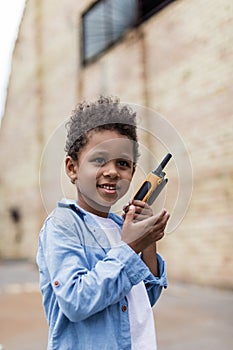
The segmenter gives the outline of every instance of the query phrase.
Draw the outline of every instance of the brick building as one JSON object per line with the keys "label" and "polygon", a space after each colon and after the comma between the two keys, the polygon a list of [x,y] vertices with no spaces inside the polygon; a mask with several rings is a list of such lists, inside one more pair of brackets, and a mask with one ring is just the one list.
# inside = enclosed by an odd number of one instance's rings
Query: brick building
{"label": "brick building", "polygon": [[231,0],[181,0],[160,2],[124,0],[87,1],[61,0],[32,0],[27,1],[13,58],[6,108],[0,131],[1,166],[0,183],[0,258],[35,258],[38,232],[46,215],[63,195],[73,196],[73,189],[64,176],[63,164],[64,123],[76,103],[85,99],[94,99],[101,94],[116,95],[138,110],[140,139],[142,155],[130,195],[147,173],[169,150],[173,155],[173,159],[166,169],[170,184],[153,206],[155,210],[164,205],[171,211],[172,215],[168,236],[159,244],[159,249],[168,262],[169,279],[214,286],[232,288],[233,260],[231,250],[233,218],[233,175],[232,152],[233,105],[232,100],[233,46],[233,5]]}

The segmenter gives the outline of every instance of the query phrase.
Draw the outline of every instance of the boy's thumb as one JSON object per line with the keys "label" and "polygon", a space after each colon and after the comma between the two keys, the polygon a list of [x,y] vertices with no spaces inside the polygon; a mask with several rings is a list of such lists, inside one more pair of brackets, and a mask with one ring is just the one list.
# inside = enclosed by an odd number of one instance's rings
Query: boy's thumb
{"label": "boy's thumb", "polygon": [[135,212],[135,207],[134,205],[130,205],[128,211],[125,216],[125,222],[126,222],[128,223],[133,221]]}

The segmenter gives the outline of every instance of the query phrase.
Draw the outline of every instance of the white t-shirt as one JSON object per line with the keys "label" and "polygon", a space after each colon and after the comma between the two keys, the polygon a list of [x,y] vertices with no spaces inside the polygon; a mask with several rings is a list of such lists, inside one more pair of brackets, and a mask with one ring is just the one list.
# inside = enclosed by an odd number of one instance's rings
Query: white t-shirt
{"label": "white t-shirt", "polygon": [[[131,338],[132,350],[136,350],[140,349],[147,350],[157,350],[156,341],[156,336],[153,313],[144,283],[142,280],[140,283],[132,287],[132,288],[126,297],[128,301],[129,315]],[[111,247],[118,245],[121,241],[121,231],[119,227],[112,219],[100,217],[95,215],[93,215],[95,219],[103,230],[107,236],[110,243]]]}

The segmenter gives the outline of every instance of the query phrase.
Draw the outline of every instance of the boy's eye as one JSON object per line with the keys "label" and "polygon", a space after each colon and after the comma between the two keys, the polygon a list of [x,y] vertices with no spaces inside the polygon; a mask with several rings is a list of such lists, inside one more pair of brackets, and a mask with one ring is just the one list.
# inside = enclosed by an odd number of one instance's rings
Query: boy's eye
{"label": "boy's eye", "polygon": [[124,167],[130,167],[130,162],[126,160],[120,160],[122,159],[118,160],[118,162],[119,166]]}
{"label": "boy's eye", "polygon": [[96,165],[104,165],[106,163],[105,159],[101,157],[98,157],[93,160]]}

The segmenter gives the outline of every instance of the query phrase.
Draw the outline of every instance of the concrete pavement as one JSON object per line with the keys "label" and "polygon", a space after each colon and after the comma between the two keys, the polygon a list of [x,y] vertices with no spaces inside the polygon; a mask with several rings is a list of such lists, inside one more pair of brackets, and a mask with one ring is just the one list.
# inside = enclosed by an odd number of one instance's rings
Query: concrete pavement
{"label": "concrete pavement", "polygon": [[189,285],[175,284],[171,284],[166,292],[164,292],[154,309],[155,315],[158,343],[159,350],[197,350],[201,349],[210,350],[233,350],[233,291],[220,290]]}
{"label": "concrete pavement", "polygon": [[[163,292],[162,296],[154,308],[158,345],[159,350],[195,350],[199,349],[212,350],[231,350],[233,342],[233,292],[229,291],[213,289],[181,284],[170,284],[169,288]],[[45,319],[41,302],[41,296],[38,289],[38,274],[35,266],[27,262],[14,262],[0,263],[0,342],[5,350],[46,350],[47,326]]]}
{"label": "concrete pavement", "polygon": [[47,337],[47,326],[42,307],[41,296],[39,292],[38,281],[38,273],[35,265],[25,261],[9,261],[1,262],[0,260],[0,342],[2,349],[0,345],[0,350],[41,350],[46,349]]}

